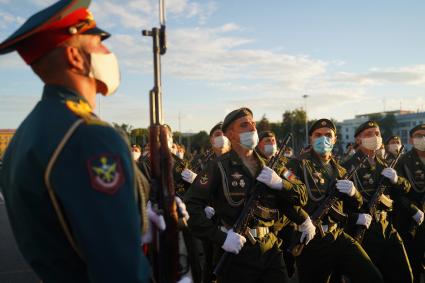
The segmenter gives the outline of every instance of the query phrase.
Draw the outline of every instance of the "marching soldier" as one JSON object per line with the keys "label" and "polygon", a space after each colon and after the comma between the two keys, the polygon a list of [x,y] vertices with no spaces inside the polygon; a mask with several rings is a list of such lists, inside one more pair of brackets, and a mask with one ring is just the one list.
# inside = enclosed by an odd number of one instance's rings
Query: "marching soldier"
{"label": "marching soldier", "polygon": [[382,282],[382,278],[379,272],[361,246],[352,238],[344,232],[342,227],[348,220],[366,226],[370,224],[370,218],[363,214],[356,215],[356,219],[345,219],[344,210],[351,210],[360,208],[363,199],[351,180],[342,179],[346,173],[345,169],[339,165],[332,155],[332,150],[336,140],[336,127],[329,119],[320,119],[311,126],[309,132],[310,142],[312,149],[301,156],[299,160],[291,160],[288,164],[288,168],[305,183],[309,197],[308,202],[304,209],[311,215],[318,207],[332,188],[330,186],[337,178],[336,188],[341,196],[329,214],[322,220],[322,224],[318,228],[321,233],[317,233],[314,239],[306,246],[301,254],[297,259],[297,264],[299,272],[300,282],[328,282],[331,274],[336,271],[350,278],[352,282]]}
{"label": "marching soldier", "polygon": [[401,237],[395,229],[392,222],[391,212],[393,209],[392,204],[393,200],[398,201],[402,195],[408,193],[410,189],[410,185],[406,179],[398,175],[396,170],[388,167],[387,162],[376,156],[375,152],[382,146],[382,140],[379,125],[373,121],[368,121],[359,126],[355,132],[355,139],[360,148],[354,156],[342,165],[349,170],[356,165],[357,160],[365,155],[368,157],[368,162],[357,171],[354,178],[354,183],[361,193],[365,201],[365,211],[368,202],[376,191],[378,181],[381,175],[388,179],[388,186],[382,198],[376,214],[371,216],[377,221],[373,221],[368,230],[366,231],[362,245],[374,263],[380,270],[384,278],[384,282],[412,282],[412,275],[409,261]]}
{"label": "marching soldier", "polygon": [[146,192],[136,186],[135,168],[129,146],[113,127],[102,121],[93,113],[97,92],[108,96],[115,91],[120,81],[117,59],[101,42],[111,35],[97,27],[93,16],[88,9],[89,1],[77,0],[58,2],[32,16],[13,34],[0,45],[0,54],[16,51],[45,84],[42,98],[19,127],[5,155],[1,182],[9,217],[17,243],[24,257],[44,283],[57,282],[148,282],[150,275],[148,262],[141,249],[142,231],[146,231],[148,217],[145,208]]}
{"label": "marching soldier", "polygon": [[[272,229],[274,223],[281,215],[282,202],[285,201],[291,205],[301,205],[305,203],[305,190],[303,185],[291,182],[281,177],[271,169],[264,165],[264,160],[253,150],[258,143],[258,137],[252,113],[248,108],[242,108],[233,111],[227,115],[223,123],[222,130],[229,139],[232,145],[232,149],[208,164],[207,168],[197,177],[185,196],[185,201],[190,214],[189,225],[195,235],[201,238],[211,240],[216,246],[224,251],[236,254],[219,278],[218,282],[281,282],[285,277],[285,269],[278,239]],[[232,226],[241,212],[245,201],[256,183],[256,179],[267,185],[264,195],[260,200],[255,211],[255,218],[244,235],[237,234],[232,230]],[[204,210],[210,203],[214,203],[215,213],[222,224],[218,225],[206,217]],[[311,233],[306,233],[305,237],[312,237]]]}
{"label": "marching soldier", "polygon": [[414,282],[419,283],[424,273],[425,259],[425,225],[423,225],[425,204],[425,124],[420,124],[410,130],[410,138],[409,143],[413,145],[413,148],[403,156],[398,165],[398,171],[400,175],[408,179],[411,185],[411,189],[407,196],[402,197],[398,207],[397,223],[397,228],[401,235],[405,244],[414,275]]}
{"label": "marching soldier", "polygon": [[[203,164],[203,168],[207,167],[207,162],[212,162],[210,161],[214,159],[229,151],[231,146],[228,138],[224,134],[222,130],[222,122],[218,122],[210,131],[209,136],[211,146],[214,153],[214,157],[207,161]],[[212,283],[215,279],[213,272],[214,247],[213,243],[208,239],[203,239],[202,242],[205,258],[203,269],[203,283]],[[215,210],[212,203],[204,208],[206,217],[209,219],[213,219],[213,221],[217,221],[217,218],[213,216],[215,216]]]}
{"label": "marching soldier", "polygon": [[386,154],[385,158],[388,164],[391,164],[395,159],[401,149],[402,145],[401,140],[399,136],[392,136],[388,138],[385,143],[385,150]]}

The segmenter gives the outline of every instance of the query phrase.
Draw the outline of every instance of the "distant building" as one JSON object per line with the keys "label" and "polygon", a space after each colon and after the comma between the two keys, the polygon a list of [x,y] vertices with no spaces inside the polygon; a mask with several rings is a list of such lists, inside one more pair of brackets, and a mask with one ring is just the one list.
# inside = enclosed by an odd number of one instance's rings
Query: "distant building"
{"label": "distant building", "polygon": [[339,123],[340,128],[341,142],[343,149],[349,143],[354,141],[354,133],[358,126],[367,121],[368,121],[370,116],[375,116],[379,115],[384,116],[392,114],[395,118],[397,122],[397,127],[393,129],[393,133],[400,136],[403,144],[404,144],[409,148],[408,142],[410,129],[417,125],[425,122],[425,112],[417,112],[402,110],[397,110],[395,111],[390,111],[357,115],[352,119],[343,120],[343,121]]}
{"label": "distant building", "polygon": [[10,129],[0,129],[0,159],[1,159],[4,153],[12,138],[16,130]]}

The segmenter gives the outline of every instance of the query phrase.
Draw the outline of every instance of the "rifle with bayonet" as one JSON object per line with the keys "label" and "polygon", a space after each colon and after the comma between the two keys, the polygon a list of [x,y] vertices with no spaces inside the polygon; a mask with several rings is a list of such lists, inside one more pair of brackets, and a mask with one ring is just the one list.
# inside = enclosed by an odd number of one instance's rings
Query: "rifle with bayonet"
{"label": "rifle with bayonet", "polygon": [[[340,213],[332,206],[341,198],[340,194],[336,188],[336,184],[339,179],[335,179],[329,186],[330,190],[326,198],[322,201],[317,209],[313,212],[311,216],[311,220],[318,230],[321,237],[325,236],[322,226],[322,222],[323,218],[330,214],[335,214]],[[288,250],[294,257],[299,256],[306,244],[300,242],[302,232],[296,231],[290,245],[289,244]],[[357,165],[347,174],[342,178],[348,180],[352,179],[355,173],[360,167],[367,159],[367,156],[363,156],[359,161]]]}
{"label": "rifle with bayonet", "polygon": [[151,184],[151,200],[153,209],[158,213],[162,214],[165,220],[166,226],[165,231],[156,230],[151,252],[151,263],[153,267],[153,275],[155,278],[155,282],[166,283],[178,282],[179,276],[178,267],[179,261],[178,232],[178,225],[179,217],[175,200],[175,193],[172,170],[172,157],[167,143],[168,129],[163,123],[162,106],[161,58],[166,52],[166,30],[163,0],[159,0],[159,6],[160,28],[154,27],[150,30],[143,30],[142,35],[152,37],[153,45],[154,86],[149,93],[150,115],[149,140],[150,148],[151,175],[152,179]]}
{"label": "rifle with bayonet", "polygon": [[[261,197],[265,189],[266,185],[258,181],[257,181],[254,186],[253,190],[250,195],[245,204],[241,213],[232,228],[235,233],[242,235],[244,235],[248,228],[249,223],[254,219],[254,210],[257,206],[257,202]],[[221,275],[225,268],[228,264],[230,259],[233,254],[228,252],[224,252],[214,270],[214,274],[217,276]],[[284,151],[292,136],[290,133],[284,140],[278,151],[277,155],[280,155]],[[279,164],[279,158],[271,158],[267,164],[267,166],[274,170],[276,169]]]}
{"label": "rifle with bayonet", "polygon": [[[385,176],[381,176],[377,184],[377,188],[368,203],[368,209],[367,213],[372,216],[372,221],[375,220],[377,210],[380,203],[381,203],[385,206],[390,208],[392,205],[392,200],[386,197],[384,197],[384,193],[387,187],[386,182],[383,182],[387,179]],[[353,238],[357,240],[360,243],[362,243],[365,233],[367,229],[365,226],[359,226],[354,233]],[[395,159],[391,163],[388,167],[394,169],[400,158],[404,148],[403,144]]]}

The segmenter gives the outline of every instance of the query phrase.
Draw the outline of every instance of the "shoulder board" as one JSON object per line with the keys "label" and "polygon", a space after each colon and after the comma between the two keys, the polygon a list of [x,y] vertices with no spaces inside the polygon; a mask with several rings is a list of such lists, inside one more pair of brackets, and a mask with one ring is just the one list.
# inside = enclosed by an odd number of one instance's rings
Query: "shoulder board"
{"label": "shoulder board", "polygon": [[67,108],[77,116],[83,119],[87,125],[92,125],[111,126],[106,122],[101,120],[92,113],[92,109],[90,105],[86,102],[80,99],[80,100],[76,101],[72,100],[66,100],[66,104]]}

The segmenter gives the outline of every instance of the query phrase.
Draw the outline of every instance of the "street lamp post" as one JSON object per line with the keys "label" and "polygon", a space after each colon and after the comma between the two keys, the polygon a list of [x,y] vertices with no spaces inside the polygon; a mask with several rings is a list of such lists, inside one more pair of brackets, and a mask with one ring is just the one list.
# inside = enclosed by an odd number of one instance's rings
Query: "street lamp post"
{"label": "street lamp post", "polygon": [[305,125],[305,144],[307,147],[309,143],[308,140],[308,123],[307,106],[307,100],[308,96],[309,95],[305,94],[302,96],[304,99],[304,109],[306,118]]}

